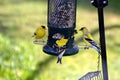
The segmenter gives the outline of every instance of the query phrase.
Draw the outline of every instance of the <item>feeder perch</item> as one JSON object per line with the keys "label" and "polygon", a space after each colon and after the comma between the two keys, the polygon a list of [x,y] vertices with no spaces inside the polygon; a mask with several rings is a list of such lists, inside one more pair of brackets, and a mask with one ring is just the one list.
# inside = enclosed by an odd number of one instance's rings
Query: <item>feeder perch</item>
{"label": "feeder perch", "polygon": [[74,32],[74,30],[76,26],[76,0],[48,0],[48,35],[49,33],[47,43],[43,48],[43,51],[48,54],[54,55],[58,55],[58,54],[55,48],[53,47],[57,39],[53,38],[53,35],[57,34],[61,34],[62,35],[66,38],[69,39],[66,45],[66,53],[65,51],[64,56],[76,54],[78,51],[79,50],[77,46],[75,45],[74,44],[74,37],[72,37]]}

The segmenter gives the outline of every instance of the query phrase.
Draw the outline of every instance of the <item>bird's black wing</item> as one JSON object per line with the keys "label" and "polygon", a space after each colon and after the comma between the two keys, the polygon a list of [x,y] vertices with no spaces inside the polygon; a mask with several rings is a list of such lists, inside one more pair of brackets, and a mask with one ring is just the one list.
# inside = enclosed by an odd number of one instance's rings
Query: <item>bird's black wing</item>
{"label": "bird's black wing", "polygon": [[85,38],[85,40],[89,42],[91,45],[96,46],[97,46],[96,42],[95,41],[88,38]]}
{"label": "bird's black wing", "polygon": [[99,53],[101,54],[101,50],[98,46],[95,41],[88,38],[85,38],[85,40],[89,42],[92,46],[92,48],[96,49],[98,52]]}

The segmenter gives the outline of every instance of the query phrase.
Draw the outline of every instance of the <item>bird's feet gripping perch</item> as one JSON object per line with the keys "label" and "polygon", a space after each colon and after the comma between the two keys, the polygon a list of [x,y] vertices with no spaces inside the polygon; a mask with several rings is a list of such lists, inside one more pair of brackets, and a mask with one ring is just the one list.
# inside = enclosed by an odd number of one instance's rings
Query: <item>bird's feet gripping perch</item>
{"label": "bird's feet gripping perch", "polygon": [[43,40],[39,39],[35,39],[33,42],[34,44],[43,45],[47,42],[46,41],[42,39]]}
{"label": "bird's feet gripping perch", "polygon": [[84,49],[85,50],[89,49],[90,47],[89,46],[85,46]]}

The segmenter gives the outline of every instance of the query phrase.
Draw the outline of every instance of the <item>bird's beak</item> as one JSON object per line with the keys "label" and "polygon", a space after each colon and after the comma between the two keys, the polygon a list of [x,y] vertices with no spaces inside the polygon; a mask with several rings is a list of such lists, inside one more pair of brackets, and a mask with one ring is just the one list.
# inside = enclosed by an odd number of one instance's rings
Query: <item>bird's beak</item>
{"label": "bird's beak", "polygon": [[36,36],[34,35],[33,33],[32,37]]}
{"label": "bird's beak", "polygon": [[34,32],[35,33],[31,36],[33,37],[37,34]]}
{"label": "bird's beak", "polygon": [[81,29],[78,30],[81,31]]}
{"label": "bird's beak", "polygon": [[42,29],[46,30],[48,29],[44,28]]}

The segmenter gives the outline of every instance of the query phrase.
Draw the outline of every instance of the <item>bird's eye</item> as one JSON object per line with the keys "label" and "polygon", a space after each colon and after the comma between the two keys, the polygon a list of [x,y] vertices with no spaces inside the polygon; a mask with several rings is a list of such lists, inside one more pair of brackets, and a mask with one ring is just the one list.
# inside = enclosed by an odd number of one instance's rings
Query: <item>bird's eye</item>
{"label": "bird's eye", "polygon": [[46,29],[46,27],[44,26],[40,26],[44,29]]}
{"label": "bird's eye", "polygon": [[81,30],[85,29],[83,28],[79,29]]}
{"label": "bird's eye", "polygon": [[33,34],[36,35],[36,33]]}

